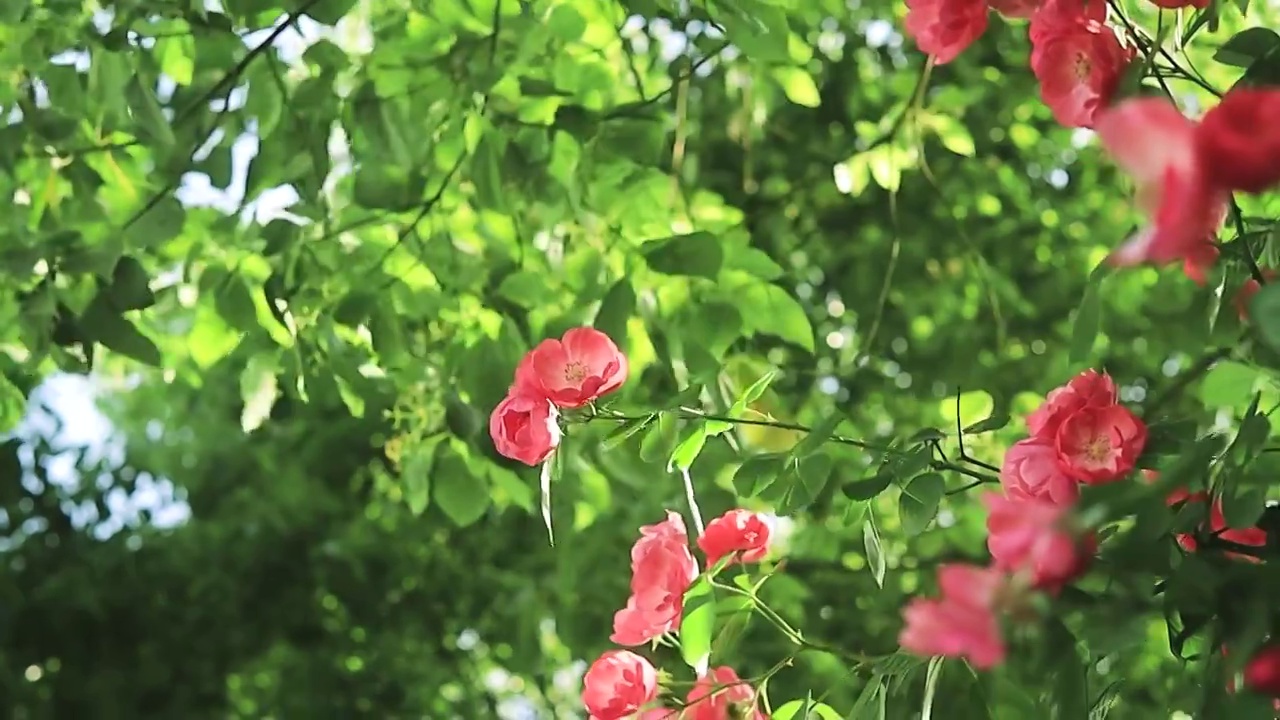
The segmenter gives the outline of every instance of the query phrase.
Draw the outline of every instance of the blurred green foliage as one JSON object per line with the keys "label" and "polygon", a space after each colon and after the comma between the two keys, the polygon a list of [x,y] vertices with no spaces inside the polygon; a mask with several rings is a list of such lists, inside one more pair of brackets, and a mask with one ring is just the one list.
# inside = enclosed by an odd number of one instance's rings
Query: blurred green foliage
{"label": "blurred green foliage", "polygon": [[[994,464],[1042,395],[1087,365],[1109,370],[1134,404],[1163,396],[1160,416],[1191,423],[1169,435],[1177,458],[1198,429],[1233,432],[1260,392],[1263,411],[1280,401],[1274,356],[1247,352],[1230,298],[1248,274],[1236,239],[1207,289],[1171,270],[1092,271],[1136,225],[1128,188],[1084,133],[1059,129],[1038,99],[1023,24],[999,22],[956,62],[933,70],[899,33],[902,4],[780,0],[714,1],[683,10],[667,0],[225,0],[221,2],[35,0],[0,8],[0,191],[12,200],[0,243],[1,413],[15,426],[31,390],[53,371],[93,372],[126,451],[123,461],[79,453],[77,484],[50,480],[60,447],[37,442],[34,461],[6,444],[0,486],[0,702],[10,718],[488,718],[521,706],[535,718],[577,717],[577,666],[607,648],[612,614],[626,600],[626,555],[637,528],[684,504],[679,475],[667,472],[666,457],[698,424],[669,422],[606,442],[611,427],[575,424],[560,452],[553,486],[554,548],[541,525],[537,471],[500,459],[485,434],[485,422],[527,348],[574,325],[596,324],[629,354],[633,375],[614,404],[641,414],[680,402],[720,413],[767,371],[778,375],[747,412],[892,447],[901,463],[876,480],[883,453],[838,443],[806,446],[796,472],[779,471],[803,432],[745,425],[709,438],[690,466],[704,511],[775,506],[792,518],[783,567],[761,593],[792,626],[850,654],[892,654],[905,599],[928,588],[937,563],[984,556],[982,516],[958,474],[923,474],[936,447],[955,454],[958,427],[1011,415],[965,440],[967,454]],[[1218,670],[1186,647],[1177,659],[1149,578],[1172,573],[1167,527],[1105,547],[1099,582],[1062,603],[1103,603],[1016,647],[1010,666],[980,679],[956,662],[936,676],[942,718],[1161,718],[1198,709]],[[850,718],[915,717],[921,706],[927,662],[897,656],[875,673],[855,672],[836,654],[804,653],[768,685],[774,708],[811,693]],[[1179,15],[1179,45],[1212,86],[1280,80],[1280,61],[1244,42],[1216,61],[1213,54],[1239,29],[1277,22],[1276,9],[1215,0],[1207,11]],[[176,528],[139,521],[102,538],[111,492],[133,492],[141,475],[173,480],[192,515]],[[771,626],[753,621],[713,652],[748,678],[792,652]],[[1254,582],[1239,603],[1256,603],[1276,583],[1260,568],[1180,561],[1170,585],[1212,589]],[[1277,265],[1275,196],[1244,200],[1242,230],[1266,264]],[[1173,378],[1214,347],[1237,355],[1183,388]],[[1251,507],[1274,492],[1274,455],[1262,454]],[[1131,0],[1134,21],[1152,31],[1175,18]],[[1193,83],[1170,82],[1202,107],[1213,98]],[[664,667],[681,672],[676,653],[661,651]]]}

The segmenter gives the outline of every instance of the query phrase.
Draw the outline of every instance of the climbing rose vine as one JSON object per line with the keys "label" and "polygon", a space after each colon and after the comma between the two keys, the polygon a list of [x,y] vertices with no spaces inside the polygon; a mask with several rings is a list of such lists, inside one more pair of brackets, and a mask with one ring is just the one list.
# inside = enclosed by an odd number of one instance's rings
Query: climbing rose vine
{"label": "climbing rose vine", "polygon": [[[963,438],[992,429],[955,428],[958,460],[943,453],[941,431],[923,432],[908,450],[899,442],[884,446],[835,434],[838,423],[822,429],[744,416],[772,378],[758,381],[722,416],[682,403],[636,415],[619,412],[608,401],[629,380],[629,359],[612,339],[593,327],[579,327],[540,342],[519,362],[506,397],[491,411],[490,435],[500,455],[542,469],[543,516],[551,533],[549,482],[557,450],[575,424],[617,422],[623,439],[644,430],[665,434],[692,427],[665,465],[683,480],[685,509],[652,508],[654,523],[642,526],[631,550],[629,593],[618,601],[608,648],[590,666],[583,679],[582,702],[593,720],[759,720],[836,712],[810,696],[773,709],[767,691],[770,678],[803,651],[823,653],[883,678],[895,657],[928,658],[931,684],[942,659],[962,660],[978,671],[993,671],[1031,648],[1028,638],[1071,637],[1056,615],[1066,602],[1088,605],[1097,597],[1082,588],[1094,572],[1117,573],[1104,555],[1146,526],[1141,543],[1169,542],[1178,552],[1242,572],[1262,566],[1273,536],[1258,523],[1261,496],[1245,495],[1252,505],[1227,505],[1221,473],[1248,471],[1271,427],[1256,395],[1231,444],[1184,429],[1176,454],[1157,446],[1170,438],[1154,432],[1160,398],[1140,406],[1123,401],[1122,385],[1107,372],[1089,368],[1070,377],[1020,420],[1027,432],[1008,445],[998,466],[968,456]],[[1254,323],[1257,299],[1278,271],[1258,265],[1237,197],[1270,192],[1280,186],[1280,90],[1240,86],[1221,94],[1198,119],[1183,113],[1158,75],[1159,95],[1142,85],[1157,56],[1185,79],[1196,79],[1147,34],[1138,30],[1117,4],[1090,0],[906,0],[905,30],[931,59],[925,69],[951,62],[987,31],[992,11],[1011,23],[1027,23],[1030,68],[1045,107],[1065,127],[1093,129],[1103,151],[1134,184],[1133,206],[1144,222],[1109,254],[1103,268],[1177,265],[1203,289],[1225,255],[1245,266],[1249,277],[1229,295],[1242,324]],[[903,606],[897,652],[875,657],[809,637],[767,604],[759,590],[787,564],[777,546],[780,520],[761,499],[704,522],[691,469],[702,446],[742,423],[810,434],[791,454],[768,459],[775,474],[800,472],[801,446],[833,442],[882,454],[882,471],[845,488],[850,498],[868,499],[895,482],[914,498],[917,480],[939,501],[942,472],[969,480],[946,496],[989,485],[975,495],[985,514],[986,561],[937,563],[934,581]],[[1163,595],[1173,653],[1206,627],[1224,659],[1239,656],[1222,685],[1230,694],[1242,687],[1280,708],[1280,636],[1255,632],[1244,642],[1239,618],[1184,611],[1170,594],[1171,567],[1148,594]],[[796,649],[765,674],[744,678],[714,640],[727,622],[716,615],[716,597],[732,596],[775,627]],[[881,584],[885,569],[875,525],[868,519],[866,560]],[[1234,350],[1210,352],[1174,385],[1180,390]],[[777,478],[759,477],[759,463],[737,489],[741,500],[750,500]],[[1152,0],[1153,8],[1207,8],[1207,0]],[[885,476],[886,471],[923,452],[911,478]],[[665,647],[678,651],[690,675],[662,663]],[[1227,245],[1217,237],[1229,223],[1238,231]],[[1158,495],[1161,504],[1138,507],[1146,494]]]}

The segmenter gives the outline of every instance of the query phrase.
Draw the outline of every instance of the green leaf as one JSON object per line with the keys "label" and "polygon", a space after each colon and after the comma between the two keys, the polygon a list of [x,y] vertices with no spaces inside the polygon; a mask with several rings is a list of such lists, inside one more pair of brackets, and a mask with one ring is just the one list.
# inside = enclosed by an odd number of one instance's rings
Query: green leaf
{"label": "green leaf", "polygon": [[778,81],[787,97],[793,103],[806,107],[815,108],[821,106],[821,97],[820,92],[812,76],[802,68],[784,66],[775,68],[773,72],[774,78]]}
{"label": "green leaf", "polygon": [[1213,59],[1220,63],[1234,67],[1247,68],[1259,60],[1274,52],[1280,51],[1280,35],[1274,31],[1263,27],[1252,27],[1241,31],[1229,39],[1215,52]]}
{"label": "green leaf", "polygon": [[130,256],[123,256],[117,262],[112,274],[112,282],[106,290],[107,299],[116,310],[122,311],[146,309],[155,304],[156,298],[149,286],[150,279],[146,271],[138,260]]}
{"label": "green leaf", "polygon": [[657,414],[650,414],[642,417],[628,419],[608,433],[601,443],[601,448],[607,451],[619,447],[632,437],[645,430],[658,418]]}
{"label": "green leaf", "polygon": [[733,476],[733,482],[736,493],[741,498],[752,498],[757,496],[779,479],[786,469],[786,458],[779,455],[758,455],[748,459],[738,467]]}
{"label": "green leaf", "polygon": [[810,352],[814,351],[815,344],[813,327],[803,306],[783,288],[769,283],[759,282],[730,288],[731,297],[735,299],[743,317],[753,331],[775,336],[793,343]]}
{"label": "green leaf", "polygon": [[839,425],[844,419],[843,413],[833,412],[821,420],[817,425],[813,426],[803,439],[793,449],[791,455],[796,458],[801,458],[814,453],[821,449],[826,442],[830,439]]}
{"label": "green leaf", "polygon": [[1259,335],[1272,349],[1280,351],[1280,283],[1267,283],[1256,293],[1251,302],[1249,316],[1253,319]]}
{"label": "green leaf", "polygon": [[400,471],[401,484],[407,506],[413,515],[421,516],[429,506],[431,491],[431,477],[434,464],[435,452],[438,441],[438,437],[418,443],[409,449],[407,457],[402,460]]}
{"label": "green leaf", "polygon": [[580,13],[569,4],[559,4],[554,7],[547,21],[548,27],[554,35],[567,42],[575,41],[581,39],[587,28],[587,23]]}
{"label": "green leaf", "polygon": [[0,427],[11,429],[17,426],[22,420],[26,412],[27,398],[25,393],[4,375],[0,373]]}
{"label": "green leaf", "polygon": [[397,211],[407,211],[415,208],[421,203],[426,184],[425,176],[419,172],[410,172],[402,168],[380,164],[369,164],[356,170],[352,197],[357,204],[370,209]]}
{"label": "green leaf", "polygon": [[706,426],[703,422],[697,426],[674,450],[668,462],[668,470],[676,468],[687,472],[703,449],[707,439]]}
{"label": "green leaf", "polygon": [[318,0],[305,4],[305,14],[315,21],[330,26],[335,25],[352,10],[357,0]]}
{"label": "green leaf", "polygon": [[1000,413],[968,426],[963,429],[963,433],[967,435],[974,435],[997,431],[1007,426],[1011,420],[1011,416],[1006,413]]}
{"label": "green leaf", "polygon": [[1268,378],[1264,372],[1252,366],[1236,361],[1227,360],[1216,363],[1205,375],[1200,385],[1198,394],[1202,402],[1208,407],[1236,407],[1246,405],[1259,387]]}
{"label": "green leaf", "polygon": [[244,332],[253,332],[260,328],[257,312],[257,308],[249,288],[240,274],[230,274],[214,290],[214,305],[219,315],[232,327]]}
{"label": "green leaf", "polygon": [[834,463],[830,456],[824,453],[816,453],[801,457],[793,457],[789,460],[793,471],[788,475],[795,479],[778,510],[781,514],[791,514],[808,507],[819,497],[829,481]]}
{"label": "green leaf", "polygon": [[930,659],[926,673],[923,701],[920,720],[932,720],[932,712],[942,668],[945,658],[940,656],[936,656]]}
{"label": "green leaf", "polygon": [[748,56],[759,61],[778,62],[789,62],[791,58],[788,45],[789,29],[785,12],[776,7],[756,3],[726,2],[715,3],[720,10],[715,16],[726,28],[728,38]]}
{"label": "green leaf", "polygon": [[135,74],[129,81],[125,91],[127,100],[139,127],[150,141],[163,148],[172,147],[176,142],[176,138],[152,87],[143,81],[142,76]]}
{"label": "green leaf", "polygon": [[678,418],[672,413],[666,412],[659,415],[658,421],[654,423],[641,442],[640,455],[641,459],[646,462],[654,462],[663,457],[669,457],[678,439],[679,427]]}
{"label": "green leaf", "polygon": [[846,483],[842,487],[843,493],[852,500],[866,501],[873,499],[889,487],[894,478],[893,473],[882,470],[866,477]]}
{"label": "green leaf", "polygon": [[1072,320],[1072,330],[1068,358],[1073,365],[1084,362],[1090,357],[1100,328],[1102,308],[1100,288],[1101,277],[1096,269],[1086,286],[1084,294]]}
{"label": "green leaf", "polygon": [[881,675],[877,675],[868,680],[848,717],[851,720],[870,720],[874,717],[883,719],[884,715],[883,711],[884,705],[883,699],[888,692],[887,678]]}
{"label": "green leaf", "polygon": [[815,701],[811,699],[799,699],[790,701],[778,707],[771,716],[771,720],[844,720],[843,716],[833,708],[825,703]]}
{"label": "green leaf", "polygon": [[863,526],[864,546],[867,563],[878,586],[883,587],[887,566],[880,537],[874,521],[874,515],[869,513]]}
{"label": "green leaf", "polygon": [[477,199],[482,206],[502,211],[507,208],[506,195],[503,188],[501,169],[501,161],[506,151],[505,137],[495,131],[484,133],[471,159],[471,180],[475,187]]}
{"label": "green leaf", "polygon": [[127,319],[111,308],[105,296],[100,294],[89,305],[81,316],[80,323],[88,338],[99,343],[108,349],[153,367],[161,367],[163,363],[160,351],[154,342],[143,334]]}
{"label": "green leaf", "polygon": [[498,287],[497,292],[503,297],[518,305],[527,309],[534,309],[546,305],[550,294],[547,277],[544,273],[531,270],[519,270],[504,277]]}
{"label": "green leaf", "polygon": [[701,674],[708,668],[716,617],[716,607],[714,589],[707,577],[701,576],[689,587],[684,596],[683,611],[679,634],[681,654],[686,664]]}
{"label": "green leaf", "polygon": [[186,211],[178,201],[172,198],[166,198],[159,201],[146,212],[137,218],[129,228],[129,239],[142,247],[156,247],[178,236],[183,230],[186,219]]}
{"label": "green leaf", "polygon": [[[735,418],[740,417],[747,409],[750,404],[760,398],[778,374],[771,369],[753,383],[734,401],[729,410],[728,415]],[[710,436],[717,436],[732,429],[733,423],[715,420],[706,422],[706,433]]]}
{"label": "green leaf", "polygon": [[613,285],[605,295],[595,318],[594,327],[610,337],[620,349],[626,352],[628,336],[628,322],[635,312],[636,304],[636,294],[629,280],[624,278]]}
{"label": "green leaf", "polygon": [[1088,720],[1090,708],[1090,698],[1087,679],[1087,662],[1081,655],[1075,635],[1058,619],[1049,620],[1046,637],[1046,648],[1050,648],[1050,658],[1055,661],[1053,691],[1054,716],[1056,720]]}
{"label": "green leaf", "polygon": [[923,531],[937,514],[939,504],[945,492],[945,480],[941,474],[930,472],[915,477],[903,488],[899,501],[900,520],[905,534],[916,535]]}
{"label": "green leaf", "polygon": [[433,463],[431,497],[437,507],[459,527],[467,527],[478,521],[489,508],[491,500],[488,489],[486,474],[474,472],[465,454],[466,446],[451,437],[449,442],[442,443],[438,449]]}
{"label": "green leaf", "polygon": [[720,240],[713,234],[706,232],[697,232],[689,234],[673,236],[658,240],[646,242],[640,249],[646,262],[653,270],[666,274],[704,277],[713,280],[717,279],[724,257],[724,252]]}

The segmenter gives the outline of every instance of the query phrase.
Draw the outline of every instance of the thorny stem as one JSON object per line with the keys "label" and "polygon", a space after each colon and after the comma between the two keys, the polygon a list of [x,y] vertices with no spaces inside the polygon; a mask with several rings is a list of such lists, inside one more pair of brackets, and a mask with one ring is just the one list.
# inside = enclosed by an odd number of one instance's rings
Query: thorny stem
{"label": "thorny stem", "polygon": [[[643,415],[630,415],[602,410],[593,410],[593,414],[586,416],[585,421],[603,420],[619,422],[640,421],[665,413],[673,413],[680,419],[724,422],[731,424],[774,428],[798,432],[810,433],[814,430],[807,425],[769,419],[757,419],[734,417],[709,413],[691,407],[681,407],[671,410],[657,411]],[[945,460],[931,460],[930,465],[933,470],[954,472],[975,480],[964,488],[969,489],[978,485],[999,482],[999,477]],[[845,436],[832,435],[825,441],[888,454],[905,455],[907,451]],[[962,455],[960,460],[987,471],[998,473],[999,467]]]}
{"label": "thorny stem", "polygon": [[806,638],[775,611],[759,599],[755,593],[738,587],[713,581],[710,584],[715,588],[749,599],[762,616],[777,627],[790,641],[802,649],[825,653],[838,657],[857,666],[861,666],[874,663],[874,659],[860,654],[854,653],[823,643],[810,640]]}

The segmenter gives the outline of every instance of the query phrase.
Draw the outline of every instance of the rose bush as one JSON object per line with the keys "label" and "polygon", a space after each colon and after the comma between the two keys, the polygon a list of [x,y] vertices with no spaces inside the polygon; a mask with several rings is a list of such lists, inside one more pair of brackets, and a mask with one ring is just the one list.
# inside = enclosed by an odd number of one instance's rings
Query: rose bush
{"label": "rose bush", "polygon": [[[748,410],[768,388],[768,375],[746,388],[723,415],[700,409],[694,396],[637,414],[622,412],[603,398],[624,384],[631,364],[613,341],[592,328],[575,328],[558,340],[544,340],[521,361],[509,397],[495,409],[491,430],[498,452],[530,464],[547,463],[561,430],[596,422],[617,423],[623,439],[643,431],[642,452],[659,442],[672,446],[665,469],[680,476],[695,535],[691,542],[682,514],[668,509],[665,521],[643,527],[631,553],[630,595],[615,617],[611,642],[627,647],[675,648],[693,673],[689,679],[664,670],[650,683],[647,661],[629,651],[607,650],[589,671],[582,701],[595,718],[659,716],[699,720],[783,717],[826,706],[811,699],[775,710],[766,693],[770,679],[801,652],[818,652],[879,674],[891,657],[930,657],[928,687],[933,689],[941,659],[961,659],[978,671],[995,671],[1029,650],[1027,638],[1069,638],[1068,658],[1074,660],[1076,639],[1062,617],[1082,605],[1091,608],[1119,576],[1134,543],[1166,539],[1181,551],[1219,560],[1247,558],[1238,568],[1261,568],[1272,535],[1258,524],[1268,481],[1252,468],[1271,427],[1255,393],[1228,446],[1212,431],[1169,453],[1168,419],[1155,414],[1164,397],[1145,403],[1108,371],[1081,370],[1026,411],[998,464],[968,454],[964,437],[1002,428],[1011,418],[961,427],[958,396],[955,432],[923,431],[908,442],[883,446],[838,434],[840,421],[814,428],[755,416]],[[1266,120],[1280,107],[1280,91],[1235,87],[1197,121],[1186,116],[1173,97],[1135,97],[1131,85],[1157,61],[1172,62],[1118,5],[1074,0],[975,3],[968,0],[907,0],[904,28],[934,66],[952,62],[987,31],[992,11],[1011,21],[1029,20],[1029,68],[1045,105],[1062,126],[1095,129],[1103,151],[1133,180],[1135,206],[1147,223],[1111,253],[1100,269],[1178,263],[1196,284],[1207,285],[1224,254],[1218,236],[1232,215],[1238,232],[1230,249],[1249,275],[1234,296],[1239,317],[1248,321],[1257,298],[1275,274],[1261,269],[1249,246],[1236,193],[1262,194],[1280,183],[1280,136]],[[776,574],[785,573],[789,558],[774,547],[780,522],[766,508],[794,506],[796,492],[810,492],[806,504],[819,501],[833,467],[814,452],[825,442],[880,453],[879,469],[844,487],[855,503],[898,485],[901,527],[915,533],[937,519],[942,499],[990,482],[1004,491],[983,493],[987,560],[939,564],[936,596],[924,591],[903,606],[897,653],[876,657],[808,638],[762,599],[759,589]],[[741,678],[715,638],[729,628],[715,598],[738,598],[794,645],[792,653],[760,677]],[[723,435],[743,458],[731,481],[738,500],[760,499],[760,509],[734,506],[704,525],[692,467],[709,442]],[[1243,633],[1237,618],[1183,608],[1168,584],[1181,585],[1184,561],[1174,561],[1154,587],[1180,622],[1169,626],[1174,653],[1207,626],[1214,637]],[[1266,644],[1232,667],[1253,695],[1280,697],[1275,646]],[[808,435],[790,451],[752,455],[736,445],[734,427],[770,427]],[[865,561],[880,584],[886,569],[873,517],[865,526]],[[1206,355],[1179,382],[1192,383],[1232,351]],[[824,473],[809,491],[796,490],[816,463]],[[778,496],[767,493],[779,477],[801,478]],[[969,484],[948,490],[946,474],[969,478]],[[1154,3],[1163,8],[1206,7],[1205,2]],[[1075,320],[1087,331],[1084,305]],[[1094,569],[1110,579],[1091,582]],[[927,688],[926,717],[935,692]],[[954,439],[954,458],[942,447]]]}

